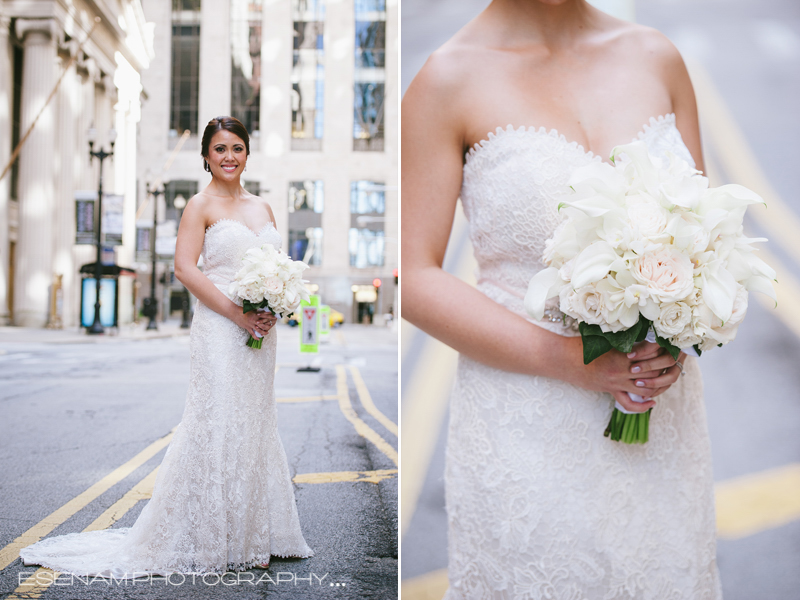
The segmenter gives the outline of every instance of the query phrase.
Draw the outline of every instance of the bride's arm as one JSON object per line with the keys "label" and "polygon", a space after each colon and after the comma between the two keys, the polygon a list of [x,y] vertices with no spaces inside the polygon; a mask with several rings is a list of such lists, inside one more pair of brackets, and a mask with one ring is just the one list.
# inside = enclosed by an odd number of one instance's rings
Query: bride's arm
{"label": "bride's arm", "polygon": [[409,87],[402,104],[402,316],[423,330],[465,355],[487,365],[509,371],[553,377],[590,389],[609,392],[624,405],[638,412],[649,409],[655,403],[633,404],[621,390],[637,393],[642,391],[635,383],[637,375],[631,373],[631,359],[616,351],[609,352],[588,365],[583,365],[581,338],[560,336],[533,324],[496,303],[477,290],[441,269],[461,185],[464,139],[454,100],[459,94],[448,81],[446,69],[436,69],[430,60]]}
{"label": "bride's arm", "polygon": [[242,308],[234,303],[221,291],[196,267],[202,248],[205,234],[206,222],[202,197],[196,195],[187,203],[181,218],[177,238],[175,257],[175,276],[187,289],[205,305],[225,317],[255,336],[257,326],[271,324],[258,331],[263,335],[275,321],[273,316],[262,313],[250,312],[243,315]]}

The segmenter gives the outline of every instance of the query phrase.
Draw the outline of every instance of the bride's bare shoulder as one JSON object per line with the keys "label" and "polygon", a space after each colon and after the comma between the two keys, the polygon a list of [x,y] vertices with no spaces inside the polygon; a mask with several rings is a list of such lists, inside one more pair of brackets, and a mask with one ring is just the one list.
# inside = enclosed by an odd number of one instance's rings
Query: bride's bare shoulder
{"label": "bride's bare shoulder", "polygon": [[409,86],[408,90],[412,95],[419,92],[447,96],[452,99],[474,80],[474,76],[482,63],[486,61],[485,51],[478,45],[469,41],[460,32],[432,53],[428,58]]}
{"label": "bride's bare shoulder", "polygon": [[614,38],[615,50],[645,63],[651,68],[673,69],[677,66],[683,66],[683,60],[676,46],[661,32],[654,28],[644,25],[619,21],[620,25],[614,32]]}

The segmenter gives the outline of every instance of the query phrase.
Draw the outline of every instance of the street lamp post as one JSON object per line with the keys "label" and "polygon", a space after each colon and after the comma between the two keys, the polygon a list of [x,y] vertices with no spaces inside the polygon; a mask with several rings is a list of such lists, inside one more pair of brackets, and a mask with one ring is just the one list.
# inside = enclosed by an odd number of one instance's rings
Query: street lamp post
{"label": "street lamp post", "polygon": [[87,136],[89,144],[89,149],[90,161],[94,158],[98,158],[100,162],[99,171],[96,229],[96,252],[95,275],[96,291],[95,312],[93,324],[87,331],[91,334],[101,334],[105,332],[100,317],[100,301],[102,269],[101,259],[102,249],[102,240],[101,236],[102,222],[103,171],[103,161],[108,158],[114,155],[113,151],[116,138],[116,131],[112,128],[109,133],[109,139],[111,147],[110,152],[105,152],[102,148],[98,151],[94,151],[93,148],[97,135],[97,131],[93,127],[89,129]]}
{"label": "street lamp post", "polygon": [[158,330],[156,319],[157,313],[156,282],[156,267],[157,263],[156,246],[156,236],[158,212],[158,197],[166,192],[163,186],[151,190],[148,182],[146,190],[148,195],[152,195],[153,199],[153,225],[151,238],[151,259],[152,263],[151,282],[151,291],[150,298],[147,299],[147,316],[150,318],[146,330]]}
{"label": "street lamp post", "polygon": [[[187,329],[191,327],[189,294],[188,289],[183,285],[182,302],[182,322],[179,328]],[[174,207],[179,210],[178,222],[180,223],[184,209],[187,203],[186,199],[180,194],[174,198],[173,203]]]}

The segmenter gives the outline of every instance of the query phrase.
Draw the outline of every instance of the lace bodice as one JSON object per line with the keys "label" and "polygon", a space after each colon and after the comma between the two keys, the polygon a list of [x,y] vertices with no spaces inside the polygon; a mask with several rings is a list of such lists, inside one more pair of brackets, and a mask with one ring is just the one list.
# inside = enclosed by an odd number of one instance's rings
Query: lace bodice
{"label": "lace bodice", "polygon": [[[521,127],[515,130],[510,124],[506,129],[500,128],[469,150],[463,172],[461,197],[465,213],[468,218],[470,237],[479,268],[478,283],[481,290],[495,300],[525,317],[522,301],[530,279],[545,266],[542,260],[546,240],[551,237],[559,221],[556,198],[567,190],[566,184],[572,170],[591,161],[600,161],[601,157],[585,150],[575,142],[571,142],[554,130]],[[644,140],[653,154],[660,157],[668,149],[695,165],[676,127],[674,113],[650,119],[638,135],[638,139]]]}
{"label": "lace bodice", "polygon": [[241,260],[247,250],[254,247],[269,243],[277,248],[281,248],[281,237],[272,223],[268,223],[257,233],[240,221],[231,219],[220,219],[207,228],[201,254],[203,261],[203,273],[215,284],[228,284],[233,281],[236,274],[241,267]]}

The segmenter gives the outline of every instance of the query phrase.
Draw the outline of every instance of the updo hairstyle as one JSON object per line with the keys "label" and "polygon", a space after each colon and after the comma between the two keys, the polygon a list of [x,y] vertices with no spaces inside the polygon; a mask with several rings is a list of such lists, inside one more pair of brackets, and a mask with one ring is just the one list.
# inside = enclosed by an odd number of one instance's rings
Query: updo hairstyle
{"label": "updo hairstyle", "polygon": [[202,136],[201,155],[203,156],[204,168],[205,172],[212,172],[205,158],[209,155],[209,148],[211,140],[215,133],[222,130],[227,130],[242,139],[246,148],[246,152],[249,157],[250,152],[249,135],[244,125],[236,118],[229,116],[218,116],[208,122]]}

